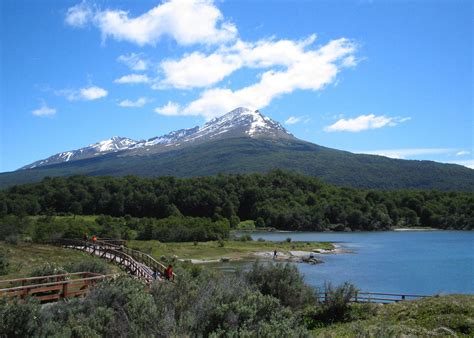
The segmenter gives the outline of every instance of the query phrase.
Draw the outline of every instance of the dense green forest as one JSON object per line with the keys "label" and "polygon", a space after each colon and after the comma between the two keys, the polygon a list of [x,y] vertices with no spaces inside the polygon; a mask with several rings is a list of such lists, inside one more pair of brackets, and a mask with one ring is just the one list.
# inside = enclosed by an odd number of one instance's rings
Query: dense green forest
{"label": "dense green forest", "polygon": [[[474,193],[407,190],[388,191],[384,190],[365,190],[332,186],[312,177],[276,170],[267,174],[229,175],[183,179],[171,177],[141,178],[130,176],[121,178],[76,176],[65,178],[47,178],[38,183],[15,186],[0,192],[0,216],[55,215],[73,214],[78,215],[108,215],[116,217],[126,217],[122,221],[128,224],[131,218],[148,218],[150,233],[143,238],[157,238],[161,236],[152,235],[181,223],[183,229],[204,227],[222,221],[218,228],[234,227],[242,220],[254,220],[257,226],[266,226],[289,230],[331,230],[335,231],[364,230],[386,230],[396,226],[420,226],[444,229],[474,229]],[[193,218],[201,218],[203,224]]]}

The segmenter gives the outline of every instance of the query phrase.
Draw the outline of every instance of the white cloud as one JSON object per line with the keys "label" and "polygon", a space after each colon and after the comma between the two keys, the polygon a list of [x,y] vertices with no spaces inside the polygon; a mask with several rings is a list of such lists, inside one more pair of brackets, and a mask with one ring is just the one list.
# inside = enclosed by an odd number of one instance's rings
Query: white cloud
{"label": "white cloud", "polygon": [[136,100],[137,101],[128,100],[128,99],[121,101],[118,105],[122,107],[130,107],[128,108],[137,107],[143,107],[148,101],[149,100],[145,97],[141,97]]}
{"label": "white cloud", "polygon": [[94,86],[90,86],[92,87],[88,87],[80,89],[80,94],[83,99],[88,100],[95,100],[101,98],[102,98],[108,95],[108,93],[105,89],[98,87]]}
{"label": "white cloud", "polygon": [[116,60],[128,66],[131,70],[138,71],[143,71],[148,69],[150,62],[141,54],[131,53],[127,55],[120,55]]}
{"label": "white cloud", "polygon": [[56,109],[48,107],[45,102],[42,102],[41,107],[32,111],[32,114],[36,116],[43,117],[52,116],[56,114]]}
{"label": "white cloud", "polygon": [[151,82],[147,75],[139,74],[128,74],[130,75],[126,75],[119,78],[114,81],[115,83],[124,84],[132,84],[147,83]]}
{"label": "white cloud", "polygon": [[161,83],[162,86],[171,86],[177,88],[205,87],[217,83],[236,70],[241,67],[242,63],[238,56],[234,55],[224,55],[217,53],[212,54],[207,56],[199,52],[195,52],[186,56],[179,60],[167,60],[161,63],[161,67],[166,77]]}
{"label": "white cloud", "polygon": [[337,74],[343,69],[342,60],[355,52],[356,46],[349,40],[344,38],[332,41],[318,49],[304,52],[285,69],[280,71],[270,70],[263,73],[258,82],[251,85],[234,91],[226,88],[214,88],[208,89],[201,93],[200,97],[177,111],[174,115],[200,115],[210,119],[240,106],[244,106],[253,109],[259,109],[268,106],[272,100],[282,95],[290,93],[296,90],[321,90],[324,86],[334,82]]}
{"label": "white cloud", "polygon": [[295,124],[301,121],[302,119],[303,118],[299,117],[290,116],[285,122],[285,124],[290,124],[288,125]]}
{"label": "white cloud", "polygon": [[290,66],[304,57],[304,49],[312,44],[316,39],[316,35],[314,34],[301,41],[283,40],[261,40],[254,43],[245,42],[240,40],[228,50],[236,52],[239,54],[245,64],[252,67],[263,68],[279,65],[284,66]]}
{"label": "white cloud", "polygon": [[169,0],[136,17],[131,17],[128,11],[107,9],[103,11],[95,10],[91,16],[87,16],[80,25],[73,24],[77,21],[69,18],[71,13],[80,12],[74,9],[77,5],[69,9],[65,20],[73,26],[83,26],[87,21],[100,28],[103,38],[111,37],[119,41],[128,41],[143,46],[148,44],[154,45],[164,36],[171,36],[179,45],[204,44],[214,44],[233,40],[237,34],[237,29],[232,23],[223,21],[223,16],[219,9],[209,0]]}
{"label": "white cloud", "polygon": [[82,27],[86,25],[90,21],[93,16],[93,9],[84,2],[81,3],[69,8],[66,15],[65,22],[69,25],[76,27]]}
{"label": "white cloud", "polygon": [[324,128],[325,131],[330,132],[339,132],[343,131],[350,132],[358,132],[371,129],[376,129],[388,126],[395,126],[398,124],[409,120],[410,118],[389,117],[385,116],[377,116],[373,114],[367,115],[361,115],[355,118],[350,119],[346,119],[342,118],[337,121],[333,124]]}
{"label": "white cloud", "polygon": [[67,89],[59,90],[55,92],[58,95],[66,97],[67,100],[72,101],[84,100],[89,101],[98,99],[108,96],[108,91],[102,88],[95,86],[91,86],[78,89]]}
{"label": "white cloud", "polygon": [[167,60],[161,63],[160,67],[165,75],[165,78],[157,88],[170,87],[181,88],[206,87],[217,83],[235,71],[243,67],[258,68],[266,68],[274,66],[283,66],[288,67],[303,59],[306,55],[304,49],[313,43],[316,37],[314,34],[306,39],[300,41],[282,40],[261,40],[254,43],[245,42],[239,39],[232,47],[222,47],[213,53],[208,55],[197,52],[189,54],[178,60]]}
{"label": "white cloud", "polygon": [[156,108],[155,111],[155,112],[159,114],[164,115],[170,116],[179,115],[180,106],[177,104],[170,101],[167,104],[161,107]]}
{"label": "white cloud", "polygon": [[461,165],[471,169],[474,169],[474,160],[470,159],[472,160],[465,160],[459,161],[447,162],[449,163]]}
{"label": "white cloud", "polygon": [[450,154],[456,150],[449,148],[406,148],[404,149],[393,149],[381,150],[361,151],[357,151],[357,153],[385,156],[387,157],[399,159],[404,159],[415,156],[429,155],[444,154]]}
{"label": "white cloud", "polygon": [[306,123],[307,123],[311,120],[306,116],[300,116],[296,117],[294,116],[290,116],[285,122],[285,124],[289,125],[296,124],[301,122]]}
{"label": "white cloud", "polygon": [[470,153],[470,151],[460,150],[462,151],[459,151],[454,155],[459,156],[469,155]]}

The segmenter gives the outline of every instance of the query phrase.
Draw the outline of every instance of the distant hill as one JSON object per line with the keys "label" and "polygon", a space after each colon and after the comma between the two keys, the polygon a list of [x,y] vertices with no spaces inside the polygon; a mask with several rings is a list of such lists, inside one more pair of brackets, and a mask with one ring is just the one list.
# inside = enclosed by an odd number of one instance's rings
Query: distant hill
{"label": "distant hill", "polygon": [[54,154],[46,164],[38,161],[24,169],[0,174],[0,187],[4,188],[12,185],[38,181],[47,176],[67,176],[76,174],[121,176],[130,174],[148,177],[167,175],[182,177],[205,176],[221,173],[240,173],[263,172],[279,168],[317,177],[332,184],[362,188],[396,189],[403,188],[474,191],[474,170],[459,165],[438,163],[431,161],[397,160],[381,156],[357,154],[328,148],[300,140],[292,136],[278,123],[260,114],[243,108],[239,108],[200,127],[174,132],[164,136],[144,141],[135,141],[124,138],[115,138],[110,142],[101,141],[103,152],[95,152],[89,149],[101,149],[94,144],[84,150],[70,151],[67,159]]}

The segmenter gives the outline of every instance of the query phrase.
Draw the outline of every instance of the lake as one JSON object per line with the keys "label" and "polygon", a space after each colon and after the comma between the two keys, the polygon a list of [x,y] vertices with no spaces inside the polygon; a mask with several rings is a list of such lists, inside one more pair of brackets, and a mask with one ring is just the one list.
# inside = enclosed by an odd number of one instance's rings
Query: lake
{"label": "lake", "polygon": [[253,239],[262,238],[273,241],[282,241],[289,237],[294,241],[326,241],[336,243],[342,247],[353,251],[353,253],[330,255],[322,255],[323,264],[313,265],[301,263],[297,265],[308,283],[316,287],[322,286],[327,281],[338,284],[348,281],[354,284],[363,291],[429,295],[440,293],[474,293],[474,232],[464,231],[409,231],[401,232],[391,231],[387,232],[322,233],[314,232],[260,232],[252,233]]}

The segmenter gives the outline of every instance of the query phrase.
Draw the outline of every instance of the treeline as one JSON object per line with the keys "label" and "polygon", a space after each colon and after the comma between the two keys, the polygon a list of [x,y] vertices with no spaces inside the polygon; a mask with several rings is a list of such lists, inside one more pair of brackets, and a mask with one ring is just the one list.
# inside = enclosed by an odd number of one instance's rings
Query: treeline
{"label": "treeline", "polygon": [[164,242],[181,242],[222,240],[228,238],[230,228],[228,220],[222,218],[215,220],[209,218],[197,217],[174,216],[162,219],[146,218],[100,216],[96,217],[57,217],[53,216],[23,217],[8,215],[0,218],[0,241],[4,240],[13,244],[20,242],[45,242],[52,239],[65,238],[81,238],[85,235],[95,235],[101,238],[112,238],[128,240],[135,239],[150,240],[154,239]]}
{"label": "treeline", "polygon": [[331,230],[338,231],[361,230],[384,230],[396,226],[420,226],[447,229],[474,229],[474,193],[408,190],[387,191],[344,188],[325,184],[315,178],[278,170],[265,174],[231,175],[182,179],[172,177],[142,178],[131,176],[120,178],[75,176],[67,178],[47,178],[39,183],[14,186],[0,193],[0,216],[11,215],[48,215],[61,214],[126,216],[165,219],[184,216],[209,218],[214,221],[226,219],[233,228],[242,220],[255,220],[257,225],[289,230]]}

